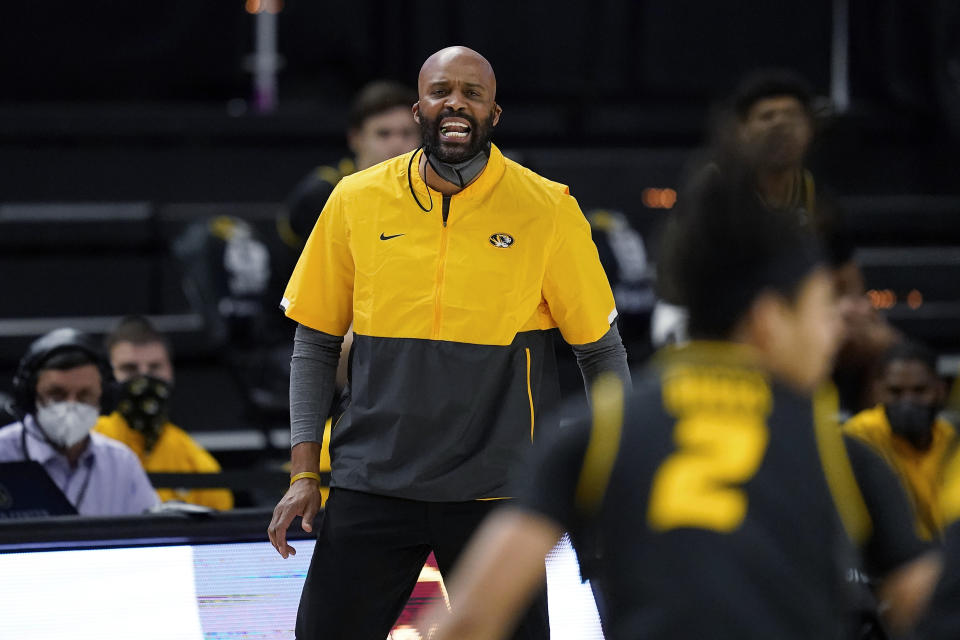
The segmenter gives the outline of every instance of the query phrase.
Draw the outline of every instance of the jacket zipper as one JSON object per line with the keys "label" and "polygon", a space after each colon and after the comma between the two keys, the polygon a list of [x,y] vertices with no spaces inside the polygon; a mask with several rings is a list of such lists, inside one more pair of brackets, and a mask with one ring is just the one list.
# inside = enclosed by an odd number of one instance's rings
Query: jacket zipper
{"label": "jacket zipper", "polygon": [[533,443],[535,422],[535,414],[533,397],[532,393],[531,376],[531,352],[529,347],[525,347],[526,363],[526,382],[530,411],[530,437],[531,441]]}
{"label": "jacket zipper", "polygon": [[440,244],[438,265],[435,288],[435,307],[434,322],[432,334],[433,339],[439,339],[442,315],[442,292],[445,274],[445,267],[448,239],[447,223],[449,214],[451,197],[448,195],[444,195],[442,201],[442,219],[441,240]]}

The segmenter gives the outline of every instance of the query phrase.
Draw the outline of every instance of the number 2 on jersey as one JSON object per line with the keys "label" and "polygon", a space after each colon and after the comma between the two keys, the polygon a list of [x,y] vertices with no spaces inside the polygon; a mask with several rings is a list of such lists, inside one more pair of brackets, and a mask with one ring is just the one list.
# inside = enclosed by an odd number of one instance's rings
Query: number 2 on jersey
{"label": "number 2 on jersey", "polygon": [[748,498],[742,485],[753,477],[763,460],[769,437],[763,416],[752,412],[719,412],[700,411],[680,418],[673,433],[678,449],[665,459],[653,477],[647,516],[649,526],[655,531],[664,531],[680,527],[702,528],[727,533],[739,527],[747,514]]}

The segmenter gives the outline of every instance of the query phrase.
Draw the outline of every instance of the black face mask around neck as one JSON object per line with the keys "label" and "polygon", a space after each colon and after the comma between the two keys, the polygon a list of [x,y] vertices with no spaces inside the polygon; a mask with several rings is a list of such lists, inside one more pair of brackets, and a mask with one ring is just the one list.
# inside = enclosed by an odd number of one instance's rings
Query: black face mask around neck
{"label": "black face mask around neck", "polygon": [[935,406],[909,401],[899,401],[894,403],[885,404],[884,409],[893,433],[907,440],[915,448],[919,450],[928,450],[932,443],[933,428],[939,408]]}
{"label": "black face mask around neck", "polygon": [[447,163],[424,150],[428,163],[441,178],[456,185],[462,189],[472,182],[485,168],[490,154],[490,146],[488,143],[485,148],[480,151],[473,157],[458,163]]}

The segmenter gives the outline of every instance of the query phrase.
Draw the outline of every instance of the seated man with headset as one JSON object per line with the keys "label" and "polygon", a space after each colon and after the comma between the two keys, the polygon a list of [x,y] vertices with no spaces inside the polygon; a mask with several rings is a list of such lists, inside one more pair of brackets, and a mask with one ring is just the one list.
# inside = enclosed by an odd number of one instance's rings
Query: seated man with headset
{"label": "seated man with headset", "polygon": [[14,409],[20,420],[0,429],[0,462],[34,461],[40,464],[80,515],[95,516],[138,514],[158,505],[158,498],[135,454],[125,445],[105,436],[91,432],[102,410],[108,409],[106,399],[112,377],[109,365],[89,337],[73,329],[61,328],[44,335],[32,343],[21,360],[13,381],[14,393]]}

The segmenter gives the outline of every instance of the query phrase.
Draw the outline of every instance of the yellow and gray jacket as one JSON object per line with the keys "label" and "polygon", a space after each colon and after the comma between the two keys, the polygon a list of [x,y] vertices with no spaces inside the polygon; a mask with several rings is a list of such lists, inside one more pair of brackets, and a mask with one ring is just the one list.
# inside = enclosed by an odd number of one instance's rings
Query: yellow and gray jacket
{"label": "yellow and gray jacket", "polygon": [[[558,397],[553,341],[556,328],[570,344],[587,344],[603,337],[616,315],[614,300],[591,239],[589,225],[566,187],[543,178],[504,157],[494,145],[485,171],[463,191],[449,198],[427,187],[416,169],[418,157],[406,154],[344,178],[332,193],[309,238],[281,302],[287,316],[305,326],[332,335],[342,335],[353,325],[351,402],[333,430],[331,440],[332,486],[420,500],[447,501],[504,497],[508,478]],[[434,203],[427,213],[418,206],[413,194],[423,203]]]}

